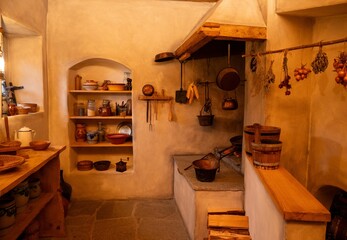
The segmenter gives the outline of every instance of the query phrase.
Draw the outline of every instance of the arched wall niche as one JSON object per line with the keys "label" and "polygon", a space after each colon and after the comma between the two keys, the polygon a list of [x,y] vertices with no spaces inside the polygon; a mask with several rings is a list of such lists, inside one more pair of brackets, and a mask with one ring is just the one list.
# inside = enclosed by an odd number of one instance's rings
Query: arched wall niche
{"label": "arched wall niche", "polygon": [[[90,58],[84,59],[79,61],[73,65],[69,69],[69,79],[73,79],[78,73],[82,78],[82,82],[89,80],[93,80],[98,81],[99,85],[101,84],[103,80],[109,80],[112,82],[122,83],[126,83],[126,79],[124,79],[124,72],[131,73],[131,71],[129,67],[123,64],[111,59],[101,58]],[[88,79],[85,79],[84,76],[88,76]],[[73,85],[68,89],[72,89]]]}

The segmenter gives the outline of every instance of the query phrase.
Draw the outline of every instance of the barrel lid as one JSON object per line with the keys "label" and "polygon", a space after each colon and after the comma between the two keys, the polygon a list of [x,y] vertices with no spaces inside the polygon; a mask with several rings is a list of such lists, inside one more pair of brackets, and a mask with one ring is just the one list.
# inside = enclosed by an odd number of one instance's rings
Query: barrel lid
{"label": "barrel lid", "polygon": [[[276,134],[280,133],[281,129],[279,127],[271,126],[261,125],[260,128],[260,132],[263,133],[272,133]],[[255,129],[254,125],[248,125],[244,127],[244,132],[254,134],[255,130]]]}

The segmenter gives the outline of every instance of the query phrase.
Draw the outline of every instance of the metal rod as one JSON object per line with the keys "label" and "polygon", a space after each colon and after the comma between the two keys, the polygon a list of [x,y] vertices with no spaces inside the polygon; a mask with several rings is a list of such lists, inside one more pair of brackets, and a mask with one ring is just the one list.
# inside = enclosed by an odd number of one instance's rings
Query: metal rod
{"label": "metal rod", "polygon": [[286,51],[286,50],[289,51],[295,50],[308,48],[315,47],[321,47],[327,45],[337,44],[340,43],[347,42],[347,37],[343,38],[329,41],[323,41],[311,44],[302,45],[293,47],[275,50],[262,52],[250,54],[245,54],[241,56],[244,57],[254,57],[260,55],[264,55],[278,53]]}

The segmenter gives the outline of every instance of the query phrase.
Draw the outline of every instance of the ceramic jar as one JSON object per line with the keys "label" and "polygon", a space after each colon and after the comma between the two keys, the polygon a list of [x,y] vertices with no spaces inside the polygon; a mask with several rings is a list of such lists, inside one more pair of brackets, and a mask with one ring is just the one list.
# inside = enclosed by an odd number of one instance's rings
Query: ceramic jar
{"label": "ceramic jar", "polygon": [[29,198],[32,199],[39,197],[41,193],[40,180],[39,178],[33,178],[29,179]]}
{"label": "ceramic jar", "polygon": [[14,103],[9,103],[8,106],[8,114],[9,116],[13,116],[18,114],[18,110],[16,104]]}
{"label": "ceramic jar", "polygon": [[15,199],[11,196],[9,195],[5,195],[0,198],[0,236],[1,236],[4,230],[2,229],[5,229],[9,227],[15,223],[16,207]]}
{"label": "ceramic jar", "polygon": [[88,99],[87,110],[87,116],[95,116],[96,109],[95,108],[95,100],[91,99],[89,101]]}
{"label": "ceramic jar", "polygon": [[101,116],[111,116],[112,112],[111,111],[110,101],[108,100],[103,100],[103,103],[102,108],[101,106],[98,110],[98,114]]}
{"label": "ceramic jar", "polygon": [[29,189],[28,180],[26,180],[16,186],[12,191],[12,196],[14,197],[16,205],[17,211],[17,213],[23,212],[26,208],[27,204],[29,200]]}
{"label": "ceramic jar", "polygon": [[96,144],[98,141],[98,132],[96,131],[88,131],[86,135],[87,135],[87,142],[90,144]]}
{"label": "ceramic jar", "polygon": [[76,124],[75,136],[75,140],[78,142],[82,142],[86,141],[86,128],[85,124]]}

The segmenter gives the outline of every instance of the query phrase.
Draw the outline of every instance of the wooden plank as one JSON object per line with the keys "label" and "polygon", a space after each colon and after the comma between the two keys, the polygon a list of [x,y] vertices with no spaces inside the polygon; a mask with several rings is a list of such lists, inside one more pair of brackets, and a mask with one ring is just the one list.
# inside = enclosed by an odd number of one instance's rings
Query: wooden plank
{"label": "wooden plank", "polygon": [[248,229],[249,227],[248,220],[248,216],[232,215],[208,215],[208,227],[222,227],[236,229]]}
{"label": "wooden plank", "polygon": [[239,234],[230,232],[223,230],[209,230],[209,239],[220,239],[237,240],[250,240],[252,239],[250,235]]}
{"label": "wooden plank", "polygon": [[[180,47],[176,49],[175,54],[178,57],[182,60],[186,60],[190,56],[195,52],[212,40],[238,40],[242,41],[261,40],[266,40],[267,32],[266,27],[245,26],[228,24],[222,24],[210,22],[206,22],[198,29],[193,33],[182,43]],[[189,56],[185,58],[180,57],[185,54]]]}
{"label": "wooden plank", "polygon": [[235,25],[226,24],[222,24],[221,26],[220,24],[220,35],[215,38],[217,40],[223,40],[227,39],[228,40],[241,40],[246,41],[246,40],[250,41],[255,40],[266,40],[267,32],[266,27],[241,26]]}
{"label": "wooden plank", "polygon": [[158,96],[152,95],[154,96],[149,96],[139,95],[138,98],[140,100],[150,100],[154,101],[152,100],[159,101],[169,101],[173,99],[173,97],[167,96],[162,96],[156,95]]}
{"label": "wooden plank", "polygon": [[[206,35],[206,33],[200,29],[198,29],[195,33],[185,40],[183,44],[178,48],[176,49],[175,54],[181,61],[186,59],[181,58],[181,56],[187,53],[189,54],[185,56],[189,56],[198,50],[209,42],[212,41],[212,37]],[[210,31],[206,31],[205,29],[205,31],[210,33]],[[218,28],[216,31],[219,32]]]}
{"label": "wooden plank", "polygon": [[[306,221],[329,222],[331,217],[329,210],[324,207],[307,189],[284,168],[280,166],[277,170],[266,170],[254,168],[261,180],[273,199],[278,208],[283,214],[285,220]],[[251,162],[252,162],[252,156],[247,156]]]}
{"label": "wooden plank", "polygon": [[242,209],[240,209],[236,208],[238,209],[224,208],[218,208],[214,207],[214,208],[209,207],[207,210],[208,212],[208,214],[221,214],[238,215],[245,215],[245,211]]}
{"label": "wooden plank", "polygon": [[209,232],[211,230],[222,232],[235,234],[246,235],[250,235],[250,233],[248,229],[236,229],[220,227],[210,227],[208,228]]}

